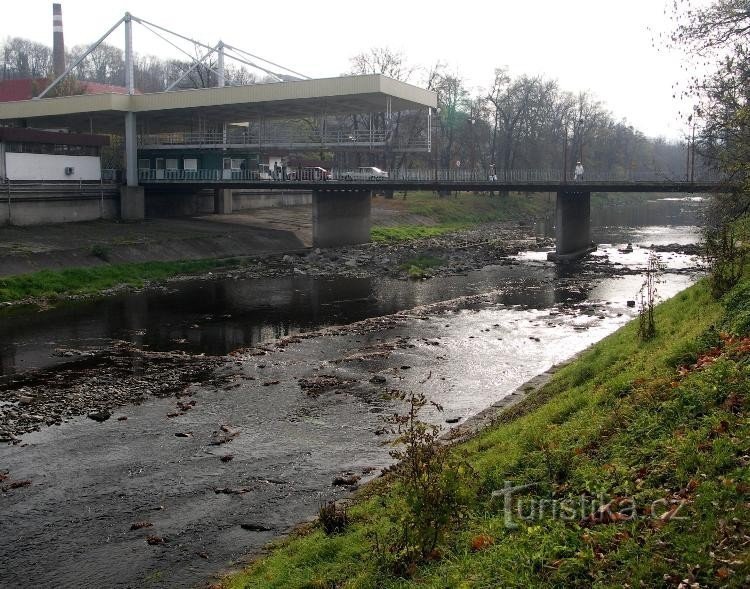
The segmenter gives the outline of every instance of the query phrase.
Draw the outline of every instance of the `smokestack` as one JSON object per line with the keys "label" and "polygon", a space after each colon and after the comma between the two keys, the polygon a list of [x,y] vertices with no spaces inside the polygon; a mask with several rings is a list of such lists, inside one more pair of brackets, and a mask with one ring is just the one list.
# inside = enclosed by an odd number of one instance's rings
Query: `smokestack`
{"label": "smokestack", "polygon": [[65,70],[65,50],[64,43],[61,4],[55,3],[53,6],[53,58],[54,76],[57,77],[63,74]]}

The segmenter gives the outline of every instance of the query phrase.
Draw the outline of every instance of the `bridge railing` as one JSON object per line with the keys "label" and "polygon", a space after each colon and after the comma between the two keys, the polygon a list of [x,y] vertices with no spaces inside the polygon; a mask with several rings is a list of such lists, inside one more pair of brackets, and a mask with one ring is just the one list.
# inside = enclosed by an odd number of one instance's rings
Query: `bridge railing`
{"label": "bridge railing", "polygon": [[140,148],[195,145],[202,146],[214,146],[221,147],[227,145],[258,146],[263,145],[295,145],[300,144],[319,145],[346,145],[350,144],[381,145],[385,143],[387,138],[386,132],[378,130],[327,131],[323,133],[315,130],[307,131],[300,131],[282,130],[259,133],[254,130],[239,130],[233,129],[224,133],[220,131],[202,132],[187,132],[139,135],[138,140]]}
{"label": "bridge railing", "polygon": [[[340,183],[370,181],[378,181],[384,184],[402,182],[438,182],[444,185],[472,183],[525,184],[543,184],[558,185],[562,183],[576,184],[577,180],[559,170],[551,169],[528,169],[498,170],[493,174],[486,170],[442,169],[398,169],[385,172],[386,176],[357,169],[331,169],[329,181]],[[146,183],[157,182],[169,183],[190,182],[263,182],[276,181],[290,183],[305,183],[326,179],[317,175],[312,176],[304,172],[300,175],[296,169],[274,172],[251,170],[231,170],[211,169],[189,170],[168,170],[140,169],[139,180]],[[586,172],[580,181],[588,183],[602,183],[625,182],[631,183],[678,182],[688,182],[717,183],[722,181],[721,175],[708,171],[703,171],[692,178],[674,177],[647,171],[637,173],[631,172],[623,173],[601,172]]]}
{"label": "bridge railing", "polygon": [[253,148],[272,147],[295,147],[300,148],[322,146],[344,147],[381,146],[389,145],[398,151],[419,150],[427,150],[430,146],[429,139],[425,136],[406,138],[402,137],[390,138],[387,132],[382,130],[351,130],[347,131],[333,130],[322,132],[315,130],[305,131],[283,130],[272,130],[259,133],[257,130],[243,130],[231,129],[225,135],[222,131],[199,132],[184,132],[153,134],[145,134],[138,136],[139,148],[146,149],[193,146],[221,149],[228,146]]}

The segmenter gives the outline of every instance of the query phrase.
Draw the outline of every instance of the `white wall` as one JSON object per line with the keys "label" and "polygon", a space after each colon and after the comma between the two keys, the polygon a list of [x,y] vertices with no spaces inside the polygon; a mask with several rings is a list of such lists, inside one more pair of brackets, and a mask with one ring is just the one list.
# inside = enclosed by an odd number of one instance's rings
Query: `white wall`
{"label": "white wall", "polygon": [[[9,180],[101,180],[101,167],[100,158],[96,156],[79,156],[15,153],[5,153],[5,172]],[[73,167],[75,172],[71,175],[65,175],[65,167]]]}

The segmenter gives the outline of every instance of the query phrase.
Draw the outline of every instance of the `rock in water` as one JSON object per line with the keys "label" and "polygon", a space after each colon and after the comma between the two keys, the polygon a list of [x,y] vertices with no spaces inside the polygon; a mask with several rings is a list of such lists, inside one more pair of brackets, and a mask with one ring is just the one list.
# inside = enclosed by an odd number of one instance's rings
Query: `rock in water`
{"label": "rock in water", "polygon": [[88,418],[100,423],[106,421],[111,417],[111,413],[108,410],[104,409],[103,410],[95,411],[88,414]]}

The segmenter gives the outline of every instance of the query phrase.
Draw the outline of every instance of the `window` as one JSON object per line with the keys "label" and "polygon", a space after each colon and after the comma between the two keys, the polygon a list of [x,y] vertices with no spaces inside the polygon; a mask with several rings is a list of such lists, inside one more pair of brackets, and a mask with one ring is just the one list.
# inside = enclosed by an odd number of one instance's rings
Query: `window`
{"label": "window", "polygon": [[8,142],[6,148],[6,153],[26,153],[35,154],[58,155],[93,156],[99,156],[98,148],[94,146],[84,146],[36,143]]}
{"label": "window", "polygon": [[241,159],[223,158],[223,169],[226,170],[239,171],[245,167],[245,159]]}
{"label": "window", "polygon": [[166,169],[169,170],[178,170],[179,168],[179,160],[175,158],[168,158],[170,159],[166,159]]}
{"label": "window", "polygon": [[165,160],[162,158],[157,158],[156,161],[156,169],[159,170],[164,170],[165,168]]}
{"label": "window", "polygon": [[183,158],[183,169],[186,170],[196,171],[198,168],[198,162],[197,158]]}
{"label": "window", "polygon": [[144,158],[142,158],[138,160],[138,168],[144,170],[149,170],[150,168],[150,159]]}

